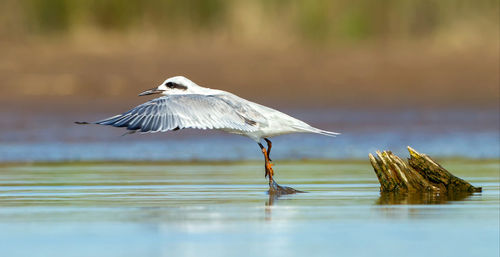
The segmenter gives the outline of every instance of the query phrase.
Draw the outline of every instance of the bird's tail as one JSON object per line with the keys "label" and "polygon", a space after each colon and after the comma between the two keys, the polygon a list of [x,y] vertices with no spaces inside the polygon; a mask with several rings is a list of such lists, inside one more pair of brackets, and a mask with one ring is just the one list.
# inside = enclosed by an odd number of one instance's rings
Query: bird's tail
{"label": "bird's tail", "polygon": [[316,133],[318,134],[332,137],[337,137],[335,136],[340,135],[340,133],[328,131],[319,129],[315,129],[315,130],[311,132]]}
{"label": "bird's tail", "polygon": [[297,129],[301,132],[309,133],[313,133],[327,136],[334,137],[341,134],[336,132],[328,131],[320,129],[310,126],[306,127],[299,127],[295,128]]}

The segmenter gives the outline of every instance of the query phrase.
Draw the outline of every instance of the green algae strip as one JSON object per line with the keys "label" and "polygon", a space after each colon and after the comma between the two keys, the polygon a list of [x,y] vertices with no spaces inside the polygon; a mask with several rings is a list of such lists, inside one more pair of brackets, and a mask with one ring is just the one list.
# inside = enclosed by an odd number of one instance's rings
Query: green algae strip
{"label": "green algae strip", "polygon": [[[235,161],[227,162],[197,161],[193,162],[185,161],[159,162],[144,161],[138,162],[114,161],[112,162],[70,162],[6,163],[0,164],[0,185],[9,186],[28,184],[47,185],[109,185],[122,183],[140,185],[144,184],[167,185],[200,184],[265,184],[263,161]],[[274,167],[278,178],[283,183],[293,184],[304,183],[308,184],[347,183],[354,181],[373,184],[378,184],[377,179],[368,160],[277,160]],[[485,181],[498,180],[500,165],[500,159],[479,160],[475,159],[449,159],[439,161],[446,168],[458,176],[480,182]]]}
{"label": "green algae strip", "polygon": [[[244,160],[240,161],[226,160],[218,160],[214,161],[208,160],[182,160],[154,161],[146,160],[142,161],[114,160],[109,161],[71,161],[37,162],[0,162],[0,167],[25,166],[83,166],[106,165],[136,165],[140,166],[177,165],[231,165],[254,164],[264,163],[263,161],[257,160]],[[310,164],[365,164],[369,165],[369,160],[357,159],[302,159],[298,160],[289,159],[285,160],[274,160],[274,164],[278,166],[282,164],[297,164],[301,165]],[[435,159],[441,163],[448,164],[485,164],[500,165],[500,159],[479,159],[456,157],[451,158],[437,158]]]}

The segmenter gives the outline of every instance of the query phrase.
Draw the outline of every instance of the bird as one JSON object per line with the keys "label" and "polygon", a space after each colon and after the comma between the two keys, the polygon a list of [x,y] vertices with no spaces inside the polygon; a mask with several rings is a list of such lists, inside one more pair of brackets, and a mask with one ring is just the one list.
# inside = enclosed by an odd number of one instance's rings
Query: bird
{"label": "bird", "polygon": [[[219,130],[230,133],[245,136],[257,142],[264,156],[265,178],[269,179],[269,194],[281,195],[303,192],[292,188],[279,185],[274,179],[273,165],[270,155],[272,146],[271,137],[294,133],[311,133],[334,137],[341,134],[316,128],[300,120],[274,109],[242,98],[229,92],[201,86],[183,76],[175,76],[167,79],[156,87],[142,92],[138,96],[161,95],[161,96],[141,104],[126,112],[94,122],[75,122],[79,124],[95,124],[126,128],[129,133],[151,133],[173,131],[190,128],[203,130],[210,129]],[[266,141],[267,149],[261,142]]]}

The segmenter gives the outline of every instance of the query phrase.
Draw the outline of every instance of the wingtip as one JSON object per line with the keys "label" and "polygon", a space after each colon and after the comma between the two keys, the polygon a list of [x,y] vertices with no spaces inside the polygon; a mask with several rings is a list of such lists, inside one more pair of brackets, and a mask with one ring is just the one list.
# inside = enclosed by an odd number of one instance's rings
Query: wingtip
{"label": "wingtip", "polygon": [[137,132],[137,130],[129,130],[120,136],[124,137],[122,136],[124,136],[133,134]]}
{"label": "wingtip", "polygon": [[88,122],[84,122],[76,121],[73,123],[80,125],[86,125],[91,123]]}

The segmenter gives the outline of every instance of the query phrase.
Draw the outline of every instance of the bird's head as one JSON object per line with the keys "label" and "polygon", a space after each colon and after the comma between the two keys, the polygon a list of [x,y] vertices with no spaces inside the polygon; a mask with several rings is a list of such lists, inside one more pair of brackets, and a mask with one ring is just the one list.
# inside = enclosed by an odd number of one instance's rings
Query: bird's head
{"label": "bird's head", "polygon": [[196,93],[200,91],[201,87],[185,77],[181,76],[176,76],[170,78],[166,80],[161,84],[157,87],[143,92],[138,95],[141,96],[155,94],[171,95],[176,94],[185,94]]}

